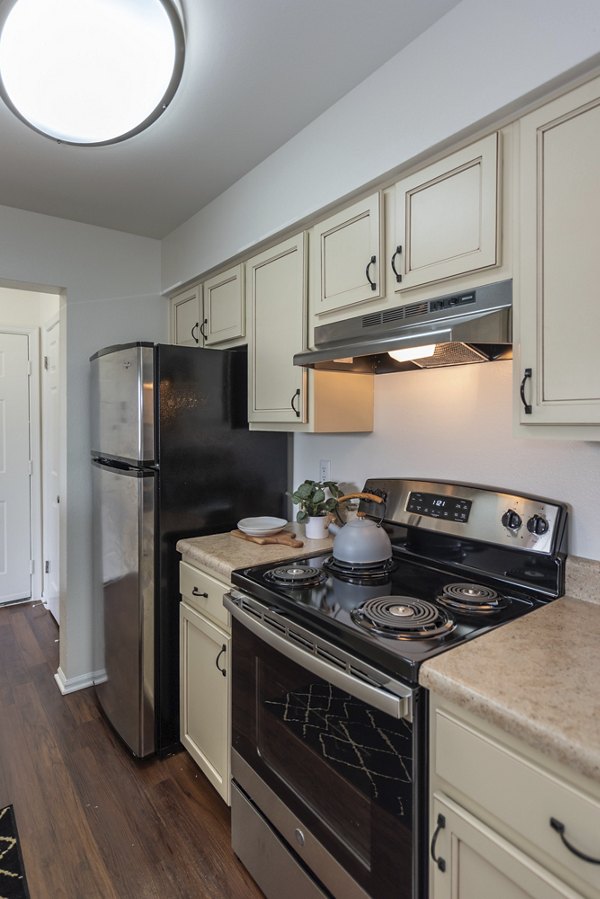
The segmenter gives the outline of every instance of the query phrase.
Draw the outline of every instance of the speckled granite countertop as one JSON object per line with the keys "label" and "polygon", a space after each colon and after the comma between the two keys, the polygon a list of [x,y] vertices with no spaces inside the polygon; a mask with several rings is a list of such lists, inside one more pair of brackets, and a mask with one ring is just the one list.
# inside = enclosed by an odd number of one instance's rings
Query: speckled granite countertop
{"label": "speckled granite countertop", "polygon": [[570,557],[567,566],[567,595],[521,618],[426,662],[421,668],[419,679],[422,685],[492,723],[556,760],[600,783],[600,563]]}
{"label": "speckled granite countertop", "polygon": [[289,523],[286,529],[297,536],[303,543],[302,548],[293,548],[280,544],[263,546],[246,541],[228,534],[222,534],[192,538],[185,538],[178,541],[177,550],[182,554],[183,560],[193,565],[200,566],[229,581],[231,573],[234,569],[295,558],[329,550],[332,546],[332,539],[318,540],[306,539],[302,533],[303,527]]}

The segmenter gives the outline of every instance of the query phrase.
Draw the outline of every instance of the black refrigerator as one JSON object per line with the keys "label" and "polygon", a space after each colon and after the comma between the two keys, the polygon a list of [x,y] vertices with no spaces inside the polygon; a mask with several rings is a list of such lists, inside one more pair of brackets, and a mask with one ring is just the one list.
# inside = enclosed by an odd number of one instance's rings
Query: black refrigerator
{"label": "black refrigerator", "polygon": [[92,453],[94,594],[93,613],[94,683],[99,703],[112,725],[135,756],[164,755],[179,748],[179,588],[177,542],[182,537],[228,532],[243,516],[268,515],[288,518],[288,477],[291,470],[291,439],[288,434],[251,432],[247,420],[247,354],[245,348],[223,351],[140,342],[104,348],[91,356],[91,447]]}

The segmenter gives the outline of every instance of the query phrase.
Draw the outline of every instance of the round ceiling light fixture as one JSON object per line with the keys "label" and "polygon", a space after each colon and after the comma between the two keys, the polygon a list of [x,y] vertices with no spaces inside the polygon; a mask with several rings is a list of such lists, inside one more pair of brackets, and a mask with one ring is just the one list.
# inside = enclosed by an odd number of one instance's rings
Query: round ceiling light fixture
{"label": "round ceiling light fixture", "polygon": [[183,70],[185,39],[182,18],[171,0],[9,0],[0,4],[0,94],[11,110],[32,129],[59,142],[83,146],[101,146],[124,140],[144,130],[162,114],[176,92]]}

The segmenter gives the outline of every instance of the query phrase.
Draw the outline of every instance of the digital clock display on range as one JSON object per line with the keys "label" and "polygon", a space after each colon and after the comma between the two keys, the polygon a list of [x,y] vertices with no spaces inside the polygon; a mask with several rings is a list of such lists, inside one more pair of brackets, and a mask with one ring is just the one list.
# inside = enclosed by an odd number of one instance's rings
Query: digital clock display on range
{"label": "digital clock display on range", "polygon": [[410,492],[406,510],[424,516],[457,522],[467,523],[473,501],[455,497],[428,493]]}

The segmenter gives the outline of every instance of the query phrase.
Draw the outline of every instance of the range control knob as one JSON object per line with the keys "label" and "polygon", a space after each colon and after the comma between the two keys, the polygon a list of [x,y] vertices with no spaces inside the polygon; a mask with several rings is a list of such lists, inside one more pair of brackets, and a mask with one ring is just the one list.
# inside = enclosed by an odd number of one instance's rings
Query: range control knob
{"label": "range control knob", "polygon": [[501,521],[504,527],[512,531],[516,531],[522,526],[522,520],[520,516],[516,511],[509,509],[503,515]]}
{"label": "range control knob", "polygon": [[535,514],[527,521],[527,530],[533,534],[540,536],[544,534],[548,531],[549,527],[547,520],[543,516]]}

